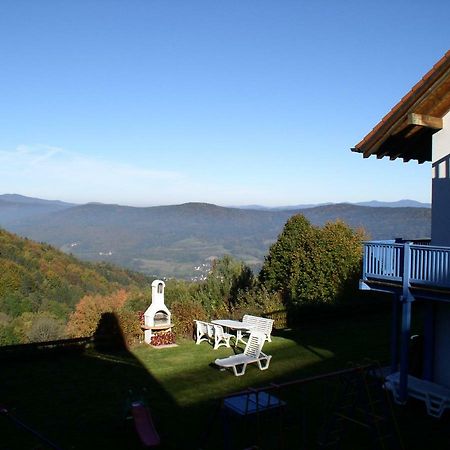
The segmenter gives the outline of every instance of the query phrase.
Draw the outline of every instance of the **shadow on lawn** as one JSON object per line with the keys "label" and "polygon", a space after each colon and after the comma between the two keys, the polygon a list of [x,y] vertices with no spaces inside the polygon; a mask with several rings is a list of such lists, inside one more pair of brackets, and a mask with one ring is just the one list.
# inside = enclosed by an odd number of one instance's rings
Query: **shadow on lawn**
{"label": "shadow on lawn", "polygon": [[[391,316],[390,302],[366,309],[363,308],[343,314],[305,317],[293,329],[275,330],[273,344],[265,344],[264,351],[273,356],[270,368],[267,372],[260,372],[253,367],[249,367],[248,374],[252,378],[249,387],[266,387],[273,383],[279,384],[330,372],[369,362],[378,362],[382,365],[388,365],[390,360]],[[303,387],[294,386],[290,388],[275,390],[278,396],[286,402],[284,444],[260,448],[317,448],[317,437],[334,403],[333,396],[337,392],[336,386],[341,380],[335,379],[325,382],[313,382]],[[406,406],[391,405],[395,414],[391,426],[398,429],[405,449],[412,450],[427,448],[442,449],[450,449],[450,411],[439,420],[427,416],[424,403],[409,399]],[[341,448],[350,449],[375,448],[393,448],[381,446],[373,447],[373,436],[362,427],[356,426],[348,435],[349,441],[343,444]],[[420,303],[414,306],[416,316],[413,321],[413,332],[421,332]],[[275,426],[274,422],[261,429],[272,437]],[[370,412],[373,405],[369,396],[363,410]],[[297,364],[295,358],[305,358],[305,364]],[[217,374],[223,381],[232,374]],[[283,360],[285,365],[283,370],[278,370]],[[236,391],[243,389],[240,384]]]}
{"label": "shadow on lawn", "polygon": [[[385,313],[368,317],[350,318],[341,318],[335,321],[318,318],[307,323],[297,329],[276,331],[273,343],[266,343],[263,351],[274,356],[268,371],[259,371],[256,365],[250,365],[244,377],[234,377],[230,371],[220,372],[211,368],[207,373],[203,367],[185,368],[182,374],[173,374],[167,381],[168,385],[176,383],[178,378],[201,380],[204,389],[209,389],[209,396],[203,396],[203,400],[198,399],[196,404],[186,409],[186,417],[196,417],[195,411],[210,411],[210,419],[202,425],[207,429],[215,428],[215,436],[220,438],[220,424],[213,419],[221,398],[225,395],[251,387],[259,387],[307,377],[347,368],[350,361],[361,362],[368,358],[375,359],[374,355],[386,357],[388,350],[389,329],[385,326],[390,321]],[[328,407],[329,399],[315,402],[314,397],[322,395],[314,386],[310,389],[290,390],[286,398],[286,392],[279,392],[291,407],[298,405],[298,411],[307,406],[311,408]],[[208,449],[218,445],[218,441],[211,438],[202,447]],[[211,353],[211,362],[215,359],[216,353],[205,344],[201,344],[206,351]],[[301,434],[298,421],[293,434]],[[317,422],[313,425],[317,428]],[[317,412],[316,417],[321,415]]]}
{"label": "shadow on lawn", "polygon": [[[132,421],[126,419],[129,400],[143,399],[150,408],[153,420],[163,443],[162,448],[177,448],[171,445],[174,423],[166,419],[171,417],[178,418],[180,414],[177,404],[139,361],[128,351],[116,317],[111,314],[102,317],[95,334],[93,347],[78,347],[76,351],[40,350],[21,358],[18,351],[12,362],[2,361],[2,380],[0,388],[0,402],[14,415],[63,449],[94,449],[99,448],[122,449],[142,448]],[[1,437],[0,449],[40,449],[48,448],[3,415],[0,417]]]}

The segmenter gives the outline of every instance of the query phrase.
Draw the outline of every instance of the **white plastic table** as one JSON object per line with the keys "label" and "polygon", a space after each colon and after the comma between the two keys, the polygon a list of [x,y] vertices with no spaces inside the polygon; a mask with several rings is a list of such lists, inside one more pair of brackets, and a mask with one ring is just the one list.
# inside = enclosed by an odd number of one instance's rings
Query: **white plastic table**
{"label": "white plastic table", "polygon": [[219,319],[217,320],[212,320],[211,323],[218,325],[220,325],[228,329],[237,331],[236,332],[236,340],[235,345],[237,344],[239,340],[240,340],[245,343],[246,342],[242,340],[242,332],[245,331],[250,331],[254,326],[246,324],[240,321],[227,319]]}

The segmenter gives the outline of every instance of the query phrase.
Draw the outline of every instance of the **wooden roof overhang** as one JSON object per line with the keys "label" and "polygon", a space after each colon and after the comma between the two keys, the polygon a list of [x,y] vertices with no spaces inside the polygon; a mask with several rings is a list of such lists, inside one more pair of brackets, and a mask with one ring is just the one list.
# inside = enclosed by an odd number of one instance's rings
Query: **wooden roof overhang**
{"label": "wooden roof overhang", "polygon": [[443,128],[443,118],[450,109],[450,51],[447,52],[442,59],[412,88],[366,137],[354,147],[352,151],[362,153],[365,159],[374,154],[379,158],[388,157],[392,160],[402,158],[404,162],[415,160],[419,163],[432,160],[432,135]]}

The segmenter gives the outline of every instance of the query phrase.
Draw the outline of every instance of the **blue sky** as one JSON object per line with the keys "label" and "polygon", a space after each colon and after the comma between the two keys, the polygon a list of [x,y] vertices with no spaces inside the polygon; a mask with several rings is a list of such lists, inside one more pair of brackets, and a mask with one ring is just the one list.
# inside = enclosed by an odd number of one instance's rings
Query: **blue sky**
{"label": "blue sky", "polygon": [[227,0],[81,0],[73,2],[4,0],[0,4],[0,193],[13,193],[82,203],[92,201],[143,206],[199,201],[227,205],[259,204],[271,205],[412,198],[421,201],[430,201],[430,166],[363,158],[350,150],[448,50],[450,39],[450,1],[375,1]]}

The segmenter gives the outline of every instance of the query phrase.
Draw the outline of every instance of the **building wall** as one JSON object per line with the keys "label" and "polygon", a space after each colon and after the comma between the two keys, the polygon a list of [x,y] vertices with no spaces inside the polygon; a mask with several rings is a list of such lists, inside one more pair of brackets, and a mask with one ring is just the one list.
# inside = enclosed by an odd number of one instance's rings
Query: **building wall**
{"label": "building wall", "polygon": [[[437,245],[450,246],[450,112],[443,119],[443,129],[433,136],[432,193],[432,244]],[[447,387],[450,389],[450,304],[440,302],[437,306],[435,328],[435,347],[434,370],[434,381]]]}
{"label": "building wall", "polygon": [[432,244],[437,245],[450,246],[450,112],[443,119],[443,129],[433,135],[432,176]]}
{"label": "building wall", "polygon": [[446,303],[439,303],[437,306],[435,328],[435,347],[434,370],[434,381],[437,383],[450,388],[450,332],[449,334],[450,326],[450,304]]}

